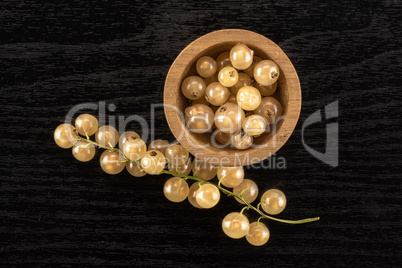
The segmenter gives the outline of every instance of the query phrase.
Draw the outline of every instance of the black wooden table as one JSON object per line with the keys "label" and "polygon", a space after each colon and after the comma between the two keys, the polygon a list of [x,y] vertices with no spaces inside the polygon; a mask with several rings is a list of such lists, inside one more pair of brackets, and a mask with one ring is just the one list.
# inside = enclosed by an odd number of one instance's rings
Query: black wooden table
{"label": "black wooden table", "polygon": [[[189,3],[174,1],[72,1],[68,2],[8,1],[0,3],[0,40],[1,134],[0,197],[1,263],[5,266],[27,264],[50,266],[57,264],[86,266],[95,265],[243,267],[248,265],[266,267],[396,267],[401,265],[402,222],[401,218],[401,104],[402,90],[401,23],[402,1],[334,1],[330,4],[323,1],[195,1]],[[268,169],[248,168],[245,176],[256,181],[262,191],[274,187],[281,189],[287,194],[288,206],[280,217],[292,219],[320,216],[322,221],[305,225],[292,226],[263,220],[271,230],[271,240],[263,247],[251,247],[245,239],[233,240],[225,236],[221,228],[221,221],[228,212],[239,211],[242,207],[230,197],[223,197],[217,206],[209,210],[196,210],[187,201],[176,205],[166,200],[161,190],[168,176],[150,176],[135,178],[124,172],[116,176],[107,175],[98,167],[99,152],[92,162],[81,163],[73,158],[70,150],[58,149],[53,140],[53,132],[73,106],[86,102],[114,104],[117,108],[108,115],[126,116],[137,114],[149,120],[151,103],[162,103],[164,79],[171,64],[183,48],[193,40],[208,32],[226,28],[239,28],[255,31],[273,40],[287,53],[298,73],[302,87],[303,103],[299,122],[292,136],[273,158],[263,162],[272,166]],[[305,129],[304,136],[307,146],[324,153],[326,142],[326,126],[331,123],[339,123],[339,166],[333,167],[324,163],[309,153],[302,141],[302,126],[306,119],[319,109],[324,119]],[[156,109],[156,137],[173,140],[161,109]],[[338,100],[339,117],[325,120],[324,107]],[[286,169],[276,168],[274,160],[286,160]],[[246,212],[252,222],[257,219],[256,213]],[[137,130],[138,125],[132,123],[129,130]]]}

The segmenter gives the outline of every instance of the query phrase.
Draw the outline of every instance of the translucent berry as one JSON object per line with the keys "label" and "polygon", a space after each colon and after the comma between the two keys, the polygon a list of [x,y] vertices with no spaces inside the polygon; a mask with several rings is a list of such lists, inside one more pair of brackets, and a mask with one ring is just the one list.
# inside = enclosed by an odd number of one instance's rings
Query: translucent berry
{"label": "translucent berry", "polygon": [[281,191],[277,189],[270,189],[263,194],[261,198],[261,206],[262,208],[267,214],[274,215],[281,213],[285,208],[287,202],[285,194]]}
{"label": "translucent berry", "polygon": [[247,74],[243,73],[239,73],[239,77],[238,81],[235,85],[230,88],[231,93],[235,95],[237,95],[237,94],[240,89],[240,88],[248,86],[252,86],[253,82],[253,81]]}
{"label": "translucent berry", "polygon": [[189,157],[189,153],[182,145],[178,144],[173,144],[168,147],[165,152],[165,156],[168,162],[174,165],[181,165],[187,162],[187,161]]}
{"label": "translucent berry", "polygon": [[253,73],[254,74],[254,78],[257,82],[258,83],[264,86],[268,86],[273,84],[278,80],[280,73],[280,71],[278,65],[274,62],[270,60],[263,60],[261,61],[255,65]]}
{"label": "translucent berry", "polygon": [[125,156],[130,160],[137,161],[141,159],[147,150],[145,142],[141,139],[134,139],[132,140],[128,140],[125,142],[122,150]]}
{"label": "translucent berry", "polygon": [[222,132],[223,131],[217,130],[213,133],[212,139],[213,137],[219,144],[226,145],[230,145],[230,142],[231,134]]}
{"label": "translucent berry", "polygon": [[110,150],[105,150],[102,154],[100,158],[100,165],[103,171],[109,174],[114,175],[119,173],[123,171],[126,165],[124,156],[123,156],[121,150],[120,153],[114,152],[108,151]]}
{"label": "translucent berry", "polygon": [[148,147],[148,150],[157,150],[163,154],[165,154],[165,152],[166,148],[170,146],[169,142],[166,140],[165,140],[158,139],[151,142]]}
{"label": "translucent berry", "polygon": [[159,174],[162,172],[166,165],[166,161],[165,157],[162,153],[157,150],[150,150],[145,153],[141,159],[141,166],[143,170],[147,173],[152,175]]}
{"label": "translucent berry", "polygon": [[218,72],[223,68],[228,66],[233,67],[230,61],[230,52],[223,52],[218,56],[216,60],[217,64],[217,70]]}
{"label": "translucent berry", "polygon": [[201,77],[207,78],[212,76],[216,73],[217,69],[217,65],[216,61],[212,58],[208,56],[204,56],[200,58],[199,58],[196,64],[196,68],[198,73]]}
{"label": "translucent berry", "polygon": [[184,201],[187,197],[189,192],[189,187],[186,181],[179,177],[174,177],[167,180],[164,186],[163,192],[164,192],[165,197],[169,200],[173,202],[180,202]]}
{"label": "translucent berry", "polygon": [[106,125],[99,128],[95,134],[95,139],[98,144],[103,146],[110,147],[115,147],[119,140],[119,137],[118,132],[114,127]]}
{"label": "translucent berry", "polygon": [[[243,191],[243,198],[249,203],[251,203],[255,201],[258,196],[259,191],[258,188],[257,184],[253,181],[248,179],[244,179],[242,183],[233,189],[233,193],[240,196]],[[237,198],[236,199],[239,203],[244,204],[244,202]]]}
{"label": "translucent berry", "polygon": [[98,129],[98,120],[93,115],[87,114],[81,114],[76,118],[75,123],[75,127],[80,135],[84,136],[88,135],[89,136],[93,136],[91,135],[95,134]]}
{"label": "translucent berry", "polygon": [[228,97],[229,99],[230,92],[228,89],[218,82],[213,82],[207,86],[205,94],[205,99],[212,105],[216,106],[220,106],[227,102]]}
{"label": "translucent berry", "polygon": [[142,177],[146,175],[147,175],[147,173],[141,169],[138,165],[132,162],[127,162],[126,164],[126,168],[127,170],[132,176],[137,177]]}
{"label": "translucent berry", "polygon": [[182,83],[181,90],[182,92],[185,97],[191,100],[195,100],[200,98],[204,96],[206,88],[206,86],[205,81],[201,78],[197,76],[191,76],[186,78],[185,78]]}
{"label": "translucent berry", "polygon": [[254,87],[250,86],[246,86],[241,88],[238,92],[236,96],[237,100],[237,103],[243,110],[250,111],[257,109],[261,102],[261,95],[259,91]]}
{"label": "translucent berry", "polygon": [[260,115],[265,118],[268,124],[273,124],[279,119],[282,114],[283,111],[282,106],[279,102],[279,101],[272,97],[266,97],[262,98],[261,103],[258,108],[254,111],[254,113]]}
{"label": "translucent berry", "polygon": [[239,43],[232,48],[230,52],[230,60],[234,68],[239,69],[237,70],[242,70],[246,69],[252,65],[253,59],[254,51],[252,50],[246,45],[242,43]]}
{"label": "translucent berry", "polygon": [[200,182],[194,182],[190,187],[189,189],[188,200],[190,203],[192,205],[197,208],[201,209],[202,207],[199,205],[198,204],[196,200],[196,193],[199,188],[200,188],[199,183]]}
{"label": "translucent berry", "polygon": [[70,148],[77,142],[76,137],[77,139],[77,136],[75,132],[75,128],[70,124],[60,124],[55,130],[54,135],[54,139],[57,145],[62,148],[66,149]]}
{"label": "translucent berry", "polygon": [[259,84],[256,82],[255,83],[254,81],[253,86],[259,90],[262,96],[269,96],[275,93],[276,89],[277,89],[277,85],[278,83],[276,82],[268,86],[264,86]]}
{"label": "translucent berry", "polygon": [[234,86],[237,82],[239,78],[239,76],[237,70],[232,67],[228,66],[221,69],[218,75],[218,79],[221,84],[226,87],[230,87]]}
{"label": "translucent berry", "polygon": [[207,183],[202,185],[201,185],[199,189],[196,192],[195,198],[198,205],[203,208],[211,208],[215,206],[219,201],[220,197],[220,191],[215,185]]}
{"label": "translucent berry", "polygon": [[74,157],[78,160],[82,162],[86,162],[91,160],[95,155],[95,149],[94,145],[89,143],[85,141],[79,141],[73,145],[72,149],[72,153]]}
{"label": "translucent berry", "polygon": [[231,143],[236,149],[243,150],[247,149],[251,147],[253,143],[253,138],[243,131],[239,131],[239,132],[232,135],[231,138]]}
{"label": "translucent berry", "polygon": [[256,136],[260,135],[265,132],[266,128],[267,128],[266,123],[266,119],[260,115],[256,114],[254,114],[245,118],[245,119],[242,126],[244,131],[250,136]]}
{"label": "translucent berry", "polygon": [[261,246],[265,244],[269,239],[270,237],[270,233],[268,229],[263,223],[259,222],[254,222],[250,224],[249,230],[246,236],[247,241],[252,245],[257,246]]}
{"label": "translucent berry", "polygon": [[133,131],[127,131],[122,134],[119,139],[119,145],[120,149],[123,149],[124,145],[124,143],[128,140],[132,141],[136,139],[140,139],[140,135],[137,133]]}
{"label": "translucent berry", "polygon": [[196,177],[207,181],[212,179],[216,176],[217,172],[217,167],[205,161],[200,160],[196,158],[195,157],[193,164],[192,170]]}
{"label": "translucent berry", "polygon": [[237,102],[236,95],[232,93],[231,93],[228,98],[227,101],[228,103],[232,103],[237,104]]}
{"label": "translucent berry", "polygon": [[218,108],[215,114],[214,122],[216,126],[221,132],[230,133],[237,133],[241,128],[243,121],[245,117],[244,111],[237,105],[232,103],[227,103]]}
{"label": "translucent berry", "polygon": [[234,212],[230,213],[223,219],[222,224],[222,228],[225,234],[230,237],[234,239],[238,239],[243,237],[247,235],[250,226],[248,218],[244,215],[239,213],[240,212]]}
{"label": "translucent berry", "polygon": [[221,181],[221,184],[229,188],[233,188],[239,185],[243,182],[244,176],[244,170],[242,166],[238,166],[240,167],[219,167],[217,171],[217,176],[219,181]]}
{"label": "translucent berry", "polygon": [[214,122],[214,114],[212,110],[209,106],[202,104],[196,104],[196,105],[188,107],[185,110],[185,116],[186,126],[191,132],[198,133],[205,133],[209,131],[212,127]]}

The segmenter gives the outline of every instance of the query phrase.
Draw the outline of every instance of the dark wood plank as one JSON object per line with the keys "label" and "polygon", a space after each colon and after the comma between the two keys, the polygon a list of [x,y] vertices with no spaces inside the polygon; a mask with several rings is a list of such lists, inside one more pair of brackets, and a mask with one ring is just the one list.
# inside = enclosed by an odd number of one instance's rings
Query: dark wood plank
{"label": "dark wood plank", "polygon": [[[199,1],[188,3],[173,1],[73,1],[66,3],[23,1],[3,1],[0,5],[0,65],[1,107],[0,128],[3,152],[0,156],[1,263],[5,265],[32,264],[171,266],[265,266],[398,267],[402,261],[400,246],[402,241],[401,192],[401,69],[401,1],[341,1],[330,3],[319,1],[304,3],[292,1]],[[218,206],[210,210],[198,210],[186,203],[174,204],[167,201],[161,192],[166,176],[148,176],[136,179],[126,173],[116,176],[107,175],[101,171],[97,159],[88,163],[80,163],[73,158],[70,151],[58,148],[53,141],[53,132],[71,107],[80,103],[105,101],[118,107],[109,115],[124,116],[139,114],[149,120],[151,103],[162,102],[164,80],[170,65],[181,50],[194,39],[211,31],[225,28],[238,28],[251,30],[266,36],[281,46],[293,62],[301,81],[303,98],[302,113],[294,134],[273,159],[286,158],[286,170],[247,168],[247,177],[255,180],[262,191],[274,186],[282,189],[288,197],[288,206],[281,217],[286,218],[321,216],[321,222],[298,226],[291,226],[265,221],[271,230],[271,239],[266,246],[259,248],[249,246],[245,239],[231,240],[222,233],[220,222],[227,213],[240,210],[241,206],[230,198],[223,198]],[[339,118],[329,122],[339,122],[340,166],[333,168],[321,162],[308,153],[301,141],[302,124],[310,114],[339,99]],[[305,133],[306,142],[312,147],[324,150],[326,121],[311,126]],[[157,110],[156,136],[173,140],[161,110]],[[252,221],[258,218],[251,212],[245,212]],[[132,124],[130,129],[138,129],[138,125]]]}

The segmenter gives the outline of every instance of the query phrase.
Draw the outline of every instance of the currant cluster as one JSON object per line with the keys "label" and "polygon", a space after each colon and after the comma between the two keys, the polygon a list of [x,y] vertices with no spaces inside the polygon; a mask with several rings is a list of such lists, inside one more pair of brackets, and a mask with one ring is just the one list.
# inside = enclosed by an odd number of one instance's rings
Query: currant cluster
{"label": "currant cluster", "polygon": [[185,109],[185,117],[187,128],[194,133],[206,133],[217,127],[213,134],[214,139],[224,145],[230,145],[241,150],[249,148],[253,143],[253,138],[273,129],[274,125],[282,114],[282,106],[278,100],[271,96],[277,89],[280,70],[276,63],[268,59],[264,60],[254,55],[254,51],[244,44],[239,43],[230,50],[222,53],[215,59],[209,56],[202,56],[196,63],[196,69],[199,76],[190,76],[184,79],[181,86],[181,90],[184,96],[192,101],[190,106]]}
{"label": "currant cluster", "polygon": [[[296,221],[283,220],[272,217],[266,214],[275,215],[283,211],[286,206],[286,197],[280,190],[274,189],[268,190],[262,195],[260,203],[255,207],[250,204],[257,199],[259,191],[256,182],[245,178],[243,167],[216,167],[208,163],[195,158],[192,160],[188,151],[178,143],[172,144],[164,140],[154,140],[148,146],[136,132],[128,131],[119,136],[118,132],[114,127],[106,125],[98,128],[98,121],[93,115],[83,114],[76,117],[75,126],[68,124],[62,124],[57,127],[54,133],[54,139],[57,145],[63,148],[72,148],[73,155],[78,161],[87,162],[94,158],[96,147],[105,149],[100,157],[100,167],[107,173],[112,175],[120,173],[126,168],[129,173],[136,177],[141,177],[147,174],[169,174],[174,176],[167,180],[163,188],[164,196],[172,202],[181,202],[187,199],[195,208],[206,209],[214,207],[220,200],[220,192],[233,197],[240,203],[246,205],[241,212],[232,212],[225,217],[222,223],[222,228],[225,234],[236,239],[246,236],[247,241],[251,244],[257,246],[263,245],[268,241],[270,234],[268,228],[259,221],[262,217],[282,222],[295,224],[313,221],[318,218],[307,219]],[[250,224],[247,218],[243,213],[244,209],[253,209],[262,216],[257,221]],[[218,180],[217,184],[210,182],[216,176]],[[187,180],[196,181],[189,187]],[[94,134],[95,141],[89,139]],[[232,192],[226,188],[233,188]],[[120,148],[115,148],[118,143]],[[260,210],[260,205],[265,213]],[[190,172],[194,173],[190,176]]]}

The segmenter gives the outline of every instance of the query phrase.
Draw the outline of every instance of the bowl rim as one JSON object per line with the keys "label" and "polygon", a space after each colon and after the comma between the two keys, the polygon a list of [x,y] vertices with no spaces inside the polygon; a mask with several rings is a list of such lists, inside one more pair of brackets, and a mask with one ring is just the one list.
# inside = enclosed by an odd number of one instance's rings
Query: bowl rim
{"label": "bowl rim", "polygon": [[[276,153],[287,141],[295,128],[299,118],[301,109],[301,89],[299,79],[296,71],[290,60],[280,47],[268,38],[255,32],[241,29],[224,29],[208,33],[196,39],[189,44],[181,51],[172,64],[166,77],[164,88],[164,111],[167,122],[172,133],[182,146],[199,159],[212,163],[221,157],[228,158],[223,162],[218,163],[222,166],[243,166],[258,163]],[[175,111],[168,107],[178,107],[178,98],[174,97],[177,93],[181,94],[180,86],[184,75],[183,74],[190,63],[192,63],[194,58],[212,47],[225,42],[242,43],[246,43],[247,45],[257,47],[278,64],[287,83],[291,85],[287,87],[288,98],[286,108],[286,117],[283,121],[279,129],[269,140],[265,148],[255,148],[235,151],[235,157],[229,152],[224,149],[217,150],[215,147],[201,148],[191,145],[189,141],[195,140],[192,137],[193,133],[189,132],[182,123],[183,118]],[[273,145],[269,144],[272,140]]]}

